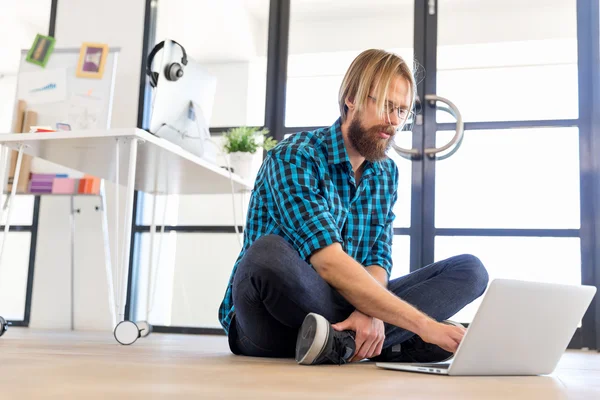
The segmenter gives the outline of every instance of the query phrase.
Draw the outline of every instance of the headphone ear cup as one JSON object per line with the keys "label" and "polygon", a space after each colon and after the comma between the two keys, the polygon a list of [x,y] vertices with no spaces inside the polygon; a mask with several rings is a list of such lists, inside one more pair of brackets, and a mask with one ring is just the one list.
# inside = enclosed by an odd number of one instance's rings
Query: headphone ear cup
{"label": "headphone ear cup", "polygon": [[153,71],[150,77],[150,83],[151,87],[155,88],[157,86],[159,75],[157,72]]}
{"label": "headphone ear cup", "polygon": [[176,81],[183,76],[183,70],[182,66],[178,63],[171,63],[167,68],[166,74],[168,79],[171,81]]}

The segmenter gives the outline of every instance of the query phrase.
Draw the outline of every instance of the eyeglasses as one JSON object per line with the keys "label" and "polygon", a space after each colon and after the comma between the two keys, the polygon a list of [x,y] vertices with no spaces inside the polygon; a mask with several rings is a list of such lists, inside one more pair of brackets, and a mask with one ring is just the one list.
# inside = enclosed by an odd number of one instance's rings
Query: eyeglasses
{"label": "eyeglasses", "polygon": [[[399,106],[395,107],[392,102],[388,101],[387,100],[384,104],[384,110],[388,115],[392,113],[393,111],[397,110],[397,114],[398,118],[402,121],[405,121],[414,117],[414,113],[410,110]],[[376,98],[370,95],[368,95],[369,98],[375,101],[377,100]]]}

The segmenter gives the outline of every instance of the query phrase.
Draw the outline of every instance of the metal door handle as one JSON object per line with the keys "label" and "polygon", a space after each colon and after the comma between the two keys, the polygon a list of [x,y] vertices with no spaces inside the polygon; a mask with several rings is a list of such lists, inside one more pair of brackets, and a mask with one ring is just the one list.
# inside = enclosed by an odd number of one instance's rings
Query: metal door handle
{"label": "metal door handle", "polygon": [[[433,107],[435,107],[437,101],[448,104],[448,107],[440,107],[439,109],[453,115],[456,119],[456,132],[452,139],[444,146],[437,148],[429,148],[425,149],[425,154],[431,158],[435,158],[437,160],[442,160],[447,158],[456,152],[462,143],[462,141],[464,134],[464,124],[461,113],[453,103],[447,99],[436,95],[425,95],[425,100]],[[455,145],[457,146],[449,153],[439,157],[436,156],[436,154],[446,150]]]}
{"label": "metal door handle", "polygon": [[410,149],[406,149],[401,147],[397,145],[392,141],[392,147],[400,156],[409,160],[412,160],[420,158],[420,154],[417,148]]}
{"label": "metal door handle", "polygon": [[[441,102],[447,104],[447,107],[437,107],[438,110],[443,111],[453,116],[456,120],[456,132],[452,139],[444,146],[437,148],[426,148],[425,153],[430,159],[443,160],[453,155],[461,146],[464,135],[464,124],[461,113],[453,103],[447,99],[439,96],[430,94],[431,95],[425,95],[425,101],[432,107],[436,107],[436,102]],[[418,149],[414,148],[410,149],[403,148],[392,142],[392,148],[402,157],[411,160],[421,159],[421,154]],[[435,154],[445,151],[454,145],[455,146],[450,152],[441,156]],[[417,102],[419,101],[417,97]]]}

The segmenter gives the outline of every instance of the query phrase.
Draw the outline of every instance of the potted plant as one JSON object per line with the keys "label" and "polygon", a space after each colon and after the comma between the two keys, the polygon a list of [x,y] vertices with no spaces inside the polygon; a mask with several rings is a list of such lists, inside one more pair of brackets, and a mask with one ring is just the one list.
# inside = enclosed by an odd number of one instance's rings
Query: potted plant
{"label": "potted plant", "polygon": [[278,142],[271,137],[268,137],[269,130],[266,128],[261,128],[242,126],[231,129],[224,134],[224,151],[229,154],[230,166],[234,172],[244,179],[248,180],[252,178],[252,168],[254,159],[258,149],[271,150]]}

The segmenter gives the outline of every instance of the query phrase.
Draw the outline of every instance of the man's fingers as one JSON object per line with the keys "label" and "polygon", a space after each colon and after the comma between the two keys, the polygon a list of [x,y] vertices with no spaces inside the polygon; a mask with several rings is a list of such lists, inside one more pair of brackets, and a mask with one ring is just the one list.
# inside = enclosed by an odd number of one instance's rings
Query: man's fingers
{"label": "man's fingers", "polygon": [[455,353],[458,347],[459,342],[451,338],[450,339],[448,342],[448,351]]}
{"label": "man's fingers", "polygon": [[364,344],[366,337],[366,335],[362,332],[364,331],[358,331],[357,333],[356,331],[355,344],[355,354],[351,361],[353,361],[352,362],[357,360],[359,356],[359,354]]}
{"label": "man's fingers", "polygon": [[373,340],[367,336],[366,337],[366,338],[360,347],[360,350],[357,345],[357,350],[355,356],[356,361],[359,361],[365,358],[366,358],[367,354],[368,354],[369,350],[373,344]]}
{"label": "man's fingers", "polygon": [[384,336],[380,338],[378,342],[374,352],[371,357],[375,357],[381,354],[382,351],[382,347],[384,342],[385,336]]}
{"label": "man's fingers", "polygon": [[337,331],[341,331],[348,330],[352,327],[349,326],[351,325],[348,321],[348,319],[345,320],[336,324],[332,324],[332,327]]}
{"label": "man's fingers", "polygon": [[449,352],[455,353],[457,346],[456,342],[450,338],[448,338],[442,345],[441,347],[445,350]]}
{"label": "man's fingers", "polygon": [[459,334],[461,337],[465,335],[466,331],[467,330],[463,327],[456,327],[455,332]]}
{"label": "man's fingers", "polygon": [[367,353],[369,346],[368,342],[363,342],[361,346],[356,348],[355,354],[351,361],[353,362],[358,361],[360,361],[365,358],[365,354]]}
{"label": "man's fingers", "polygon": [[367,350],[366,354],[365,354],[364,358],[371,358],[375,356],[375,352],[379,344],[377,337],[376,339],[372,341],[370,346]]}
{"label": "man's fingers", "polygon": [[460,343],[464,337],[466,331],[462,330],[454,330],[452,333],[452,338]]}

